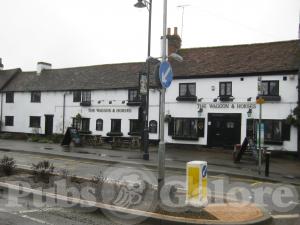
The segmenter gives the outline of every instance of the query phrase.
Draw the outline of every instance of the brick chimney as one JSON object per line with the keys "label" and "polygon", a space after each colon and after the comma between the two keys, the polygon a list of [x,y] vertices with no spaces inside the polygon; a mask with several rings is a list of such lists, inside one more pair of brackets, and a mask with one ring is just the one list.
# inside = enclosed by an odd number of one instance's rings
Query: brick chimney
{"label": "brick chimney", "polygon": [[169,55],[172,53],[176,53],[181,47],[181,43],[182,41],[179,35],[178,36],[178,31],[177,27],[174,27],[174,32],[172,36],[171,32],[171,28],[168,28],[167,33],[168,52],[168,56]]}
{"label": "brick chimney", "polygon": [[43,62],[38,62],[37,65],[37,75],[40,75],[43,70],[47,69],[51,69],[52,67],[53,66],[49,63]]}
{"label": "brick chimney", "polygon": [[3,70],[4,66],[2,63],[2,58],[0,58],[0,70]]}

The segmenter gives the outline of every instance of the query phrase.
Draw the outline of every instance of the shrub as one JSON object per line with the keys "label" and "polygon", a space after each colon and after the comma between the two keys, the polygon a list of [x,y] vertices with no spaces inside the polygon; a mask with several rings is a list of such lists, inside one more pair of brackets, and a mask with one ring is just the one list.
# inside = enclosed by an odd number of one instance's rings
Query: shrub
{"label": "shrub", "polygon": [[99,174],[93,177],[92,180],[93,183],[101,185],[107,181],[108,180],[107,177],[106,178],[101,170],[99,173]]}
{"label": "shrub", "polygon": [[42,161],[40,161],[40,162],[36,164],[32,164],[32,167],[33,173],[35,176],[37,178],[43,181],[48,183],[51,176],[54,170],[54,168],[53,164],[46,160]]}
{"label": "shrub", "polygon": [[15,160],[11,157],[9,157],[5,155],[0,161],[0,169],[4,174],[8,176],[12,174],[16,166],[15,164]]}
{"label": "shrub", "polygon": [[53,134],[50,138],[50,140],[54,143],[61,143],[64,136],[65,135],[59,134]]}

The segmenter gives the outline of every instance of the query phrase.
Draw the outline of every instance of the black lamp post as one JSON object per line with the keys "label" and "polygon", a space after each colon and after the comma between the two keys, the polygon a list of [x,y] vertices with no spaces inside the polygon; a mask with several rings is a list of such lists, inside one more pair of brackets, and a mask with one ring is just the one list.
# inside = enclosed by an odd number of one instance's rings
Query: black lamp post
{"label": "black lamp post", "polygon": [[[150,63],[147,59],[146,63],[147,71],[147,91],[145,100],[143,102],[143,132],[142,139],[143,159],[145,160],[149,160],[149,149],[148,151],[149,143],[149,130],[148,125],[149,105],[149,85],[150,81],[149,79],[150,67]],[[138,0],[138,1],[134,6],[138,8],[147,8],[149,13],[148,30],[148,47],[147,58],[150,57],[151,51],[150,53],[151,47],[151,26],[152,6],[152,0],[147,1],[145,0]]]}

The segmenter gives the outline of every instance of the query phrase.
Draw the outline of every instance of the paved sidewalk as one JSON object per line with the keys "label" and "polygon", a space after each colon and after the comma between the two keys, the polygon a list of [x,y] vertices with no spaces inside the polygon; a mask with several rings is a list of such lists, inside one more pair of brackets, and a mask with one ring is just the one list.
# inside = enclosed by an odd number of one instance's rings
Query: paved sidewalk
{"label": "paved sidewalk", "polygon": [[[142,154],[137,150],[132,150],[128,149],[124,150],[111,150],[108,145],[98,148],[85,147],[65,149],[58,144],[52,144],[36,143],[24,141],[0,139],[0,151],[24,152],[33,154],[52,155],[76,159],[81,159],[95,161],[103,161],[113,163],[123,163],[135,165],[140,164],[151,167],[157,167],[157,147],[152,147],[150,151],[150,160],[146,161],[141,158]],[[170,169],[184,170],[185,168],[186,162],[194,160],[203,160],[208,162],[210,173],[219,174],[224,174],[259,179],[266,179],[263,175],[265,171],[262,171],[262,175],[258,175],[257,168],[255,161],[248,156],[244,157],[241,162],[237,164],[233,163],[231,150],[212,149],[206,148],[196,149],[184,147],[184,148],[167,147],[166,152],[166,159],[165,163],[167,168]],[[266,180],[283,182],[295,184],[300,184],[300,160],[279,158],[271,157],[270,164],[270,177]]]}

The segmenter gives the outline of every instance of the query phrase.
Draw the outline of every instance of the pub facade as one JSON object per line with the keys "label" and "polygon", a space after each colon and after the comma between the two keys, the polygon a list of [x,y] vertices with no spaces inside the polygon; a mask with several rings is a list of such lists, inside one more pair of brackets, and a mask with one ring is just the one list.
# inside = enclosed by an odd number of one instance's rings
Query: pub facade
{"label": "pub facade", "polygon": [[[255,100],[260,96],[266,101],[262,105],[261,116],[264,127],[263,135],[264,143],[270,150],[279,150],[296,152],[298,148],[298,128],[292,124],[287,123],[287,118],[297,118],[294,112],[298,105],[298,79],[300,56],[300,48],[298,40],[244,45],[181,49],[181,41],[176,31],[172,35],[168,29],[168,54],[175,52],[183,57],[183,62],[170,61],[173,69],[174,79],[170,87],[166,90],[165,121],[165,139],[166,143],[199,145],[216,147],[220,146],[231,147],[235,144],[242,143],[245,137],[256,138],[257,125],[260,114],[260,107]],[[59,69],[52,69],[50,64],[40,62],[37,66],[37,71],[29,72],[24,72],[19,69],[14,70],[15,74],[5,81],[4,76],[0,76],[0,81],[6,83],[1,88],[1,132],[37,133],[42,134],[64,133],[67,127],[72,126],[84,133],[106,137],[116,136],[123,137],[140,136],[141,119],[141,100],[138,89],[139,75],[141,71],[145,71],[145,63],[126,63]],[[157,79],[157,65],[150,69],[149,114],[149,138],[153,141],[159,141],[159,113],[160,85]],[[5,74],[8,70],[1,70],[0,75]]]}

